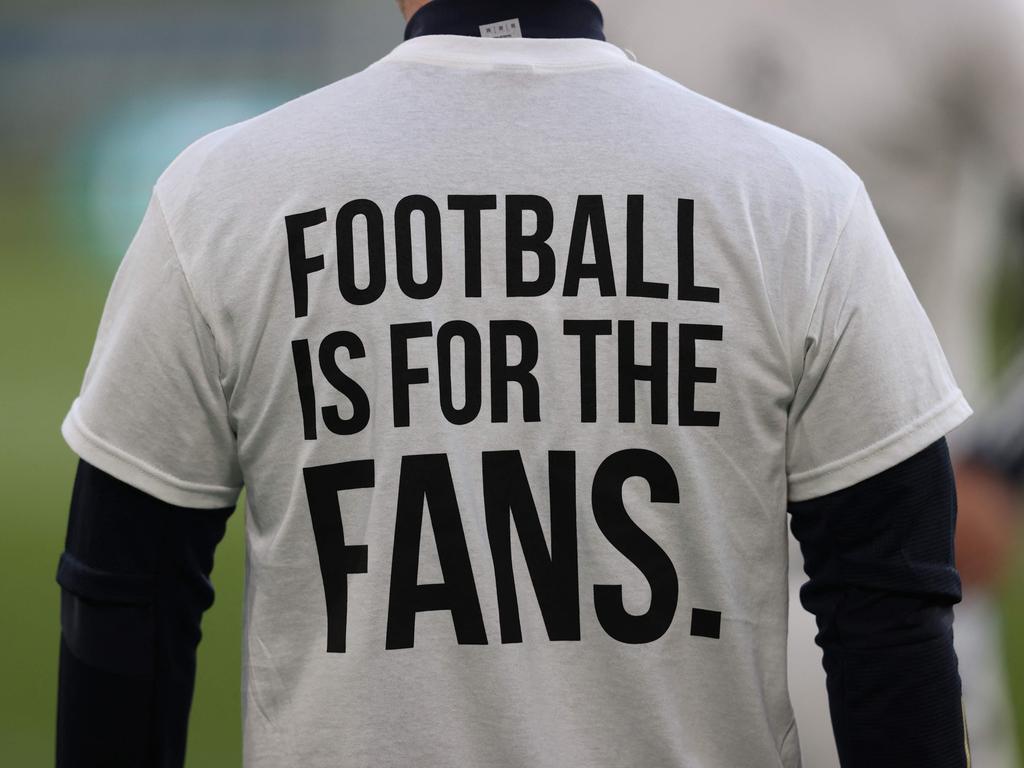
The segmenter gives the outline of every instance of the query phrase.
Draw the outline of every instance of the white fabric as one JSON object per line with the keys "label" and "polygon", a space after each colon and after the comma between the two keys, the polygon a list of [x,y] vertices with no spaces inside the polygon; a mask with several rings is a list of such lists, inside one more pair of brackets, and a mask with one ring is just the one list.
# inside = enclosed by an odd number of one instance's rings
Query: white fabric
{"label": "white fabric", "polygon": [[[918,452],[970,414],[928,321],[891,250],[859,178],[823,148],[694,94],[601,41],[428,36],[407,41],[368,69],[196,141],[165,171],[112,288],[83,387],[62,427],[66,440],[83,458],[169,502],[210,508],[232,503],[244,481],[248,503],[244,680],[245,766],[471,765],[476,766],[799,766],[799,749],[786,685],[787,499],[809,498],[853,484]],[[580,638],[551,640],[517,533],[510,538],[522,642],[502,642],[496,570],[501,542],[485,513],[517,479],[484,472],[484,462],[499,452],[519,451],[545,541],[552,541],[551,497],[563,522],[575,492]],[[345,652],[327,652],[325,593],[314,532],[303,469],[372,459],[372,485],[336,493],[346,547],[366,546],[367,571],[348,573]],[[400,507],[404,531],[424,513],[413,573],[421,586],[448,580],[460,557],[438,553],[462,532],[472,581],[450,582],[479,605],[486,643],[458,643],[450,610],[419,610],[412,647],[385,648],[403,558],[393,558]],[[538,195],[550,202],[553,287],[539,295],[508,295],[508,195]],[[491,372],[495,321],[523,321],[536,332],[539,420],[529,420],[527,386],[508,384],[508,420],[500,420]],[[679,592],[662,633],[626,643],[607,629],[610,613],[598,611],[595,585],[620,585],[621,609],[637,617],[655,609],[649,572],[661,601],[669,583]],[[430,282],[423,214],[411,214],[412,265],[398,260],[401,199],[426,195],[439,207],[442,276],[435,295],[411,299],[408,284]],[[446,419],[437,334],[452,320],[467,321],[482,339],[479,370],[460,341],[453,342],[451,401],[463,408],[478,369],[482,407],[466,424]],[[366,255],[376,239],[363,216],[350,228],[340,209],[360,198],[380,207],[383,223],[383,292],[369,304],[345,301],[340,285],[368,290],[377,283]],[[627,196],[643,195],[643,279],[666,286],[667,298],[627,295]],[[452,194],[495,195],[494,209],[481,212],[480,296],[468,296],[465,214],[447,205]],[[583,420],[580,337],[564,333],[569,320],[608,321],[609,334],[595,337],[596,421]],[[680,258],[689,242],[679,200],[693,200],[694,284],[719,291],[717,302],[681,298]],[[604,212],[611,277],[581,279],[578,294],[565,296],[571,244],[584,236],[584,273],[602,259]],[[334,434],[325,424],[359,411],[330,371],[331,360],[366,393],[370,418],[351,434]],[[285,217],[322,209],[322,221],[301,230],[309,272],[292,279]],[[316,437],[306,440],[293,341],[310,347]],[[666,337],[651,383],[622,388],[624,339],[633,338],[637,365],[650,362]],[[400,426],[393,375],[422,367],[428,381],[409,385],[409,425]],[[691,634],[692,609],[720,612],[720,637],[706,630]],[[632,524],[668,558],[622,548]],[[444,491],[449,481],[459,509],[432,507],[421,485]],[[362,343],[318,356],[323,339],[343,330]],[[679,425],[688,410],[719,414],[719,426]],[[540,256],[525,250],[523,279],[541,277]],[[638,459],[610,486],[607,473],[626,455]],[[396,345],[395,334],[414,321],[425,334]],[[308,312],[299,311],[294,286],[308,285]],[[527,212],[521,230],[531,236],[542,223]],[[507,364],[527,356],[513,337]],[[680,365],[694,331],[694,366]],[[580,201],[599,205],[588,221],[579,214]],[[418,474],[412,468],[438,454],[444,459]],[[342,258],[351,231],[354,267]],[[631,254],[640,246],[634,207]]]}

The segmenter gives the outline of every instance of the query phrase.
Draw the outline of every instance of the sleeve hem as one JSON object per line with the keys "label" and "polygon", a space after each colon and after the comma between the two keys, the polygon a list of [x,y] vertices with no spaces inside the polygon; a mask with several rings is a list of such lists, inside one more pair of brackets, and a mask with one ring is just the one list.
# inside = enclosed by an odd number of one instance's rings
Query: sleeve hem
{"label": "sleeve hem", "polygon": [[896,432],[871,445],[844,458],[813,469],[791,474],[788,479],[789,490],[788,495],[789,501],[801,501],[825,495],[860,482],[908,458],[931,443],[942,437],[974,413],[958,388],[942,402]]}
{"label": "sleeve hem", "polygon": [[167,503],[183,507],[209,509],[223,508],[236,505],[242,487],[230,487],[186,481],[162,471],[133,456],[97,436],[83,424],[78,411],[79,400],[76,398],[61,425],[61,433],[69,447],[82,458],[100,469],[137,488]]}

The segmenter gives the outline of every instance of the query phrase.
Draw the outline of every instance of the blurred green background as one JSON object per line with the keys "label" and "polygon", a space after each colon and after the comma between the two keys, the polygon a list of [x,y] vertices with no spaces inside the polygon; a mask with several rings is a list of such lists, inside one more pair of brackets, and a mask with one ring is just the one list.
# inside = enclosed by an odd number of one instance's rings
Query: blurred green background
{"label": "blurred green background", "polygon": [[[339,1],[304,5],[300,13],[272,3],[177,2],[91,3],[86,7],[61,3],[5,3],[0,20],[0,138],[0,330],[2,346],[0,385],[0,483],[5,531],[0,541],[0,682],[0,766],[43,766],[53,764],[59,593],[54,577],[63,539],[76,458],[61,439],[59,424],[80,386],[110,279],[142,215],[152,182],[172,158],[195,138],[358,70],[400,42],[403,24],[392,2]],[[214,575],[216,602],[205,618],[189,741],[189,768],[240,765],[240,670],[244,513],[240,505],[218,550]],[[1003,364],[1021,325],[1022,256],[1018,242],[1007,240],[1004,277],[993,299],[993,368]],[[1020,565],[1004,595],[1006,644],[1018,713],[1024,709],[1024,566]]]}
{"label": "blurred green background", "polygon": [[[60,424],[80,385],[111,278],[142,216],[152,183],[177,153],[202,134],[248,117],[363,68],[401,41],[404,23],[392,1],[306,3],[296,10],[278,3],[252,2],[20,2],[5,1],[0,12],[0,269],[0,483],[5,530],[0,541],[0,766],[24,768],[53,765],[60,592],[55,580],[57,560],[62,548],[76,460],[60,435]],[[229,768],[241,763],[240,672],[244,526],[244,494],[217,553],[214,571],[215,603],[204,618],[187,762],[189,768]]]}

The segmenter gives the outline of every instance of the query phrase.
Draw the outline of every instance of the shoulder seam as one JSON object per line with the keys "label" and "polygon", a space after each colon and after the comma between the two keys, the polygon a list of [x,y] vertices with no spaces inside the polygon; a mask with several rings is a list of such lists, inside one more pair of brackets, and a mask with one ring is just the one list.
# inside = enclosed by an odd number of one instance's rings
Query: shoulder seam
{"label": "shoulder seam", "polygon": [[857,175],[857,183],[843,218],[843,222],[830,253],[821,281],[817,288],[802,338],[806,339],[826,285],[840,244],[843,240],[852,216],[853,210],[860,195],[866,192],[863,181]]}
{"label": "shoulder seam", "polygon": [[156,185],[153,185],[152,194],[156,209],[162,222],[170,244],[174,263],[181,274],[190,300],[206,327],[213,342],[214,353],[217,363],[217,379],[222,395],[227,400],[221,383],[223,379],[223,366],[212,325],[211,325],[198,301],[191,281],[180,259],[177,246]]}

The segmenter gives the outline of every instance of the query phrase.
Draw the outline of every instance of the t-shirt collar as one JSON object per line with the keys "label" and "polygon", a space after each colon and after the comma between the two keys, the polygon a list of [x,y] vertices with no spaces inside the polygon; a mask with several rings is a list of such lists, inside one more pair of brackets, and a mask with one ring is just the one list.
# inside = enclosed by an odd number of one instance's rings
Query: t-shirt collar
{"label": "t-shirt collar", "polygon": [[[411,17],[405,30],[405,40],[383,60],[410,60],[461,65],[517,65],[533,67],[584,67],[620,64],[630,59],[623,50],[604,40],[602,13],[591,0],[431,0]],[[515,22],[511,36],[500,36],[508,33],[511,21]]]}
{"label": "t-shirt collar", "polygon": [[628,63],[630,59],[624,50],[608,42],[584,38],[483,38],[443,34],[432,34],[407,40],[397,46],[379,61],[416,61],[430,63],[472,66],[498,66],[507,65],[540,68],[590,68]]}
{"label": "t-shirt collar", "polygon": [[[415,12],[408,22],[405,31],[405,40],[428,35],[458,35],[474,37],[510,36],[533,38],[586,38],[604,41],[602,14],[592,0],[432,0]],[[515,25],[507,24],[514,19]]]}

